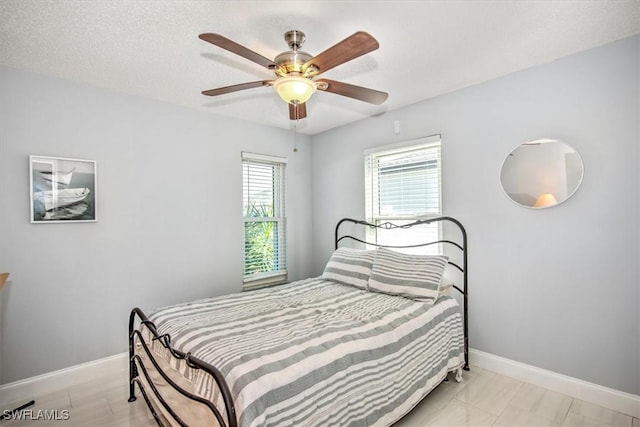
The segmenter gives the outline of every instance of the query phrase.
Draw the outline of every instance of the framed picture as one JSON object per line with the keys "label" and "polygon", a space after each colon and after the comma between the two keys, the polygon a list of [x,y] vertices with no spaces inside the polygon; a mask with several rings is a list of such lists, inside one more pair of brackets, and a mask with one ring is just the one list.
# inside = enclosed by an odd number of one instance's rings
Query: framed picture
{"label": "framed picture", "polygon": [[30,193],[31,223],[82,222],[95,222],[97,207],[97,170],[95,161],[89,160],[37,156],[31,155],[30,160]]}

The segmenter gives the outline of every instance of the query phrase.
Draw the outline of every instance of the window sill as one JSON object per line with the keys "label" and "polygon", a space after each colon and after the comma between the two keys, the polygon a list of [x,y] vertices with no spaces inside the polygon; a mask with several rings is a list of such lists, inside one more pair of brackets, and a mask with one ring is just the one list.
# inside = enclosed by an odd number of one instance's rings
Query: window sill
{"label": "window sill", "polygon": [[244,277],[243,280],[243,291],[247,291],[281,284],[286,283],[288,279],[286,270],[285,272],[281,272]]}

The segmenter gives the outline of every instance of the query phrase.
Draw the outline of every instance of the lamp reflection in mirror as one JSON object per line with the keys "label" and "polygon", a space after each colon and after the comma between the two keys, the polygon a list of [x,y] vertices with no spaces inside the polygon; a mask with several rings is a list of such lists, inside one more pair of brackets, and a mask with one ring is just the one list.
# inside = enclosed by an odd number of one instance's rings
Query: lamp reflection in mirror
{"label": "lamp reflection in mirror", "polygon": [[548,193],[544,193],[539,196],[534,204],[534,207],[548,207],[557,204],[557,201],[553,195],[554,194]]}
{"label": "lamp reflection in mirror", "polygon": [[301,104],[307,102],[316,90],[316,83],[307,78],[299,76],[285,76],[279,78],[273,82],[273,87],[281,98],[286,102],[292,104]]}
{"label": "lamp reflection in mirror", "polygon": [[9,275],[9,273],[0,273],[0,288],[2,288],[7,280]]}

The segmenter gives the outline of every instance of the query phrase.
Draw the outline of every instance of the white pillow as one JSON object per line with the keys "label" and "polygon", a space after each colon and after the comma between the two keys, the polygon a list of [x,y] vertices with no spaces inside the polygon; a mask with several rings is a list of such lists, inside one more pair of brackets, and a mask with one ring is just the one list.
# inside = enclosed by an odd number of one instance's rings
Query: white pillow
{"label": "white pillow", "polygon": [[332,255],[324,270],[322,277],[324,279],[331,280],[342,283],[355,286],[362,289],[367,289],[367,285],[372,267],[375,251],[360,250],[343,247],[336,250]]}
{"label": "white pillow", "polygon": [[443,255],[412,255],[395,252],[385,248],[380,248],[376,252],[369,281],[369,290],[384,293],[401,296],[428,303],[433,303],[437,298],[444,271],[448,261],[448,257]]}

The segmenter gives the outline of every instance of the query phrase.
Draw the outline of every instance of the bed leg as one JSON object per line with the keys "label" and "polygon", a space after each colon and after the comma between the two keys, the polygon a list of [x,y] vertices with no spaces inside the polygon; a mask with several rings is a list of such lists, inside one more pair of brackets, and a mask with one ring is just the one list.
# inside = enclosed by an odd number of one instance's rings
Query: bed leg
{"label": "bed leg", "polygon": [[[465,303],[465,311],[464,315],[465,319],[464,324],[465,322],[464,331],[465,336],[464,341],[464,355],[465,363],[463,367],[463,370],[468,371],[470,371],[469,360],[469,345],[467,319],[466,302]],[[465,300],[466,301],[466,297]]]}
{"label": "bed leg", "polygon": [[130,397],[128,398],[128,402],[133,402],[137,400],[137,399],[134,393],[134,386],[133,381],[130,385]]}

